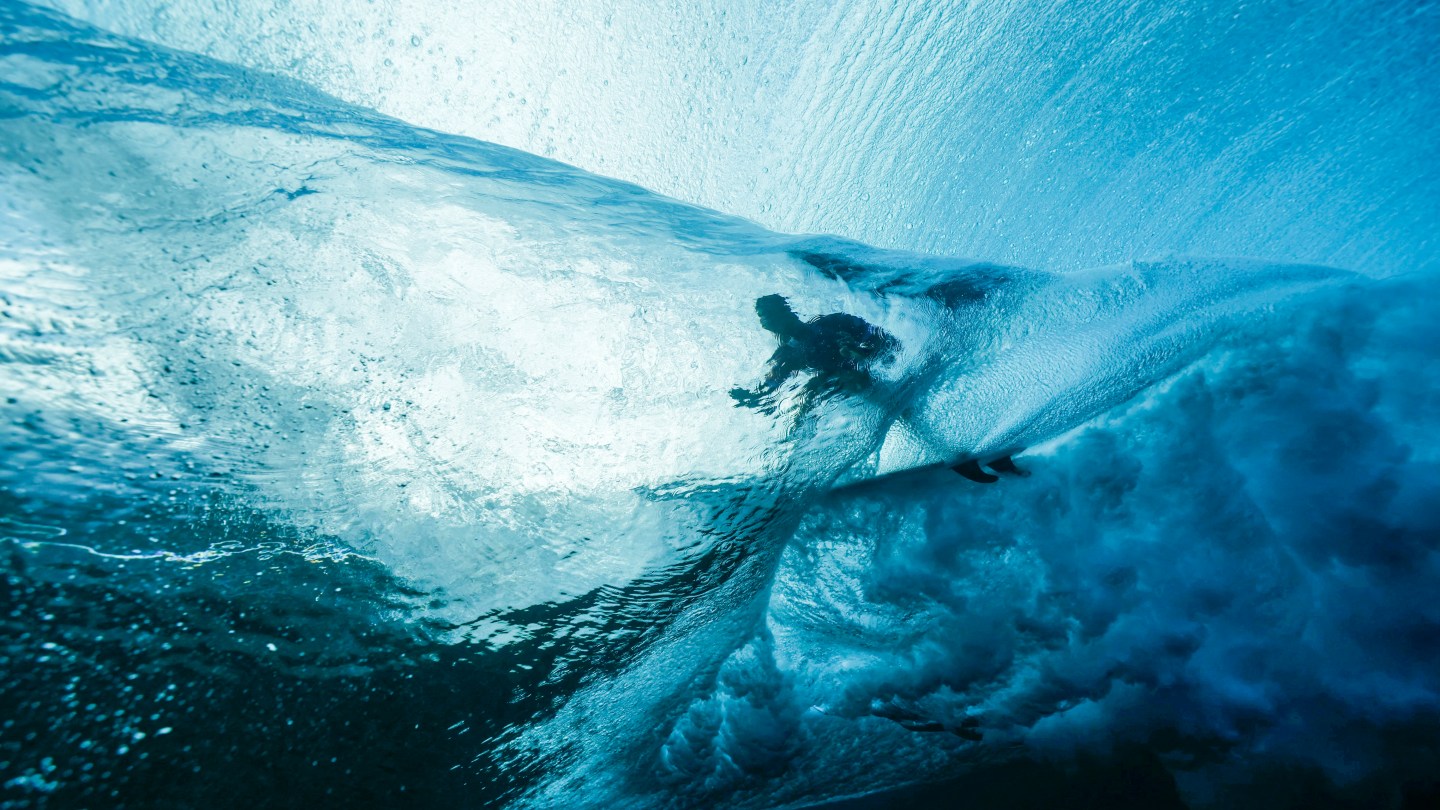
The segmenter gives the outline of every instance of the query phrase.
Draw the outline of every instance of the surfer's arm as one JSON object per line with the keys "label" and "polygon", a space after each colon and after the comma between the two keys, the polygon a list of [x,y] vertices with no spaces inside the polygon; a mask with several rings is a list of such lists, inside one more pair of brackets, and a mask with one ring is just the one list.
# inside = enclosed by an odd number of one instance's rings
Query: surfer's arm
{"label": "surfer's arm", "polygon": [[768,362],[768,369],[766,377],[762,382],[760,388],[766,394],[772,393],[781,387],[788,379],[799,371],[802,366],[802,359],[794,348],[788,345],[783,345],[774,352]]}
{"label": "surfer's arm", "polygon": [[756,407],[761,405],[792,376],[799,370],[801,358],[793,347],[781,346],[770,357],[766,376],[756,388],[752,389],[738,387],[731,389],[730,394],[739,406]]}

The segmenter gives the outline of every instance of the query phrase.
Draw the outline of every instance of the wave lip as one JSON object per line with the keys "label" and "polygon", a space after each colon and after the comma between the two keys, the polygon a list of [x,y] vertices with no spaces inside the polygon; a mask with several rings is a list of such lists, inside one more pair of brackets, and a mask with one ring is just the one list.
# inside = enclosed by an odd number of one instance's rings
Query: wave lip
{"label": "wave lip", "polygon": [[955,307],[946,317],[954,337],[941,352],[939,379],[914,401],[891,427],[881,447],[839,480],[842,487],[906,472],[1004,458],[1052,439],[1121,404],[1194,362],[1220,343],[1247,333],[1265,339],[1265,322],[1330,286],[1363,284],[1363,278],[1339,269],[1249,260],[1178,257],[1061,274],[1028,272],[980,300]]}

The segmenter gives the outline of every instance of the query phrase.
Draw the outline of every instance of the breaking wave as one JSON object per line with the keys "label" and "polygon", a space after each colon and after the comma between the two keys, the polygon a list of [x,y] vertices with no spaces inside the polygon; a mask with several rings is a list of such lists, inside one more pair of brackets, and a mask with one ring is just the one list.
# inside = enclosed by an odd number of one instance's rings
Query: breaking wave
{"label": "breaking wave", "polygon": [[[875,248],[833,236],[789,236],[515,149],[405,124],[288,79],[104,31],[52,12],[14,3],[0,11],[0,447],[0,546],[6,566],[0,776],[10,803],[169,806],[337,802],[539,806],[775,806],[820,803],[908,785],[912,802],[963,789],[977,796],[1058,788],[1118,770],[1155,783],[1143,806],[1271,803],[1279,773],[1290,790],[1398,802],[1434,787],[1440,615],[1427,598],[1440,579],[1434,273],[1349,272],[1304,264],[1169,256],[1062,272]],[[794,338],[805,361],[784,360],[756,302],[779,294],[821,342],[824,324],[861,324],[890,351],[834,360]],[[944,468],[1016,456],[1019,474],[982,488]]]}

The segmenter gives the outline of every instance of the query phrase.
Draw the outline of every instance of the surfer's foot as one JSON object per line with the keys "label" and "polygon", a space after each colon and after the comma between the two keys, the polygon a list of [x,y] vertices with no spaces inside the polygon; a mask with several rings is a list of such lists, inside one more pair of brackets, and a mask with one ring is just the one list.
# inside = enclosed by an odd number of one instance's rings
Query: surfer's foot
{"label": "surfer's foot", "polygon": [[999,459],[986,463],[985,466],[998,473],[1012,475],[1020,477],[1027,477],[1030,475],[1029,471],[1017,467],[1014,462],[1011,456],[1007,455]]}
{"label": "surfer's foot", "polygon": [[955,472],[973,482],[986,484],[993,483],[999,480],[998,476],[993,475],[982,470],[978,462],[973,459],[952,467]]}

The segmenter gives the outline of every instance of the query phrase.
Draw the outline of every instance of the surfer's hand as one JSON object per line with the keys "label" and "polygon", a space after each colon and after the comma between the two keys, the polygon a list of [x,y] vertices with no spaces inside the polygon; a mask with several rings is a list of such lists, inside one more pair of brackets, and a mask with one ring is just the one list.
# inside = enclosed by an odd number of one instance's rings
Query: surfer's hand
{"label": "surfer's hand", "polygon": [[760,395],[747,389],[737,387],[730,390],[730,395],[736,402],[736,407],[756,407],[760,401]]}

